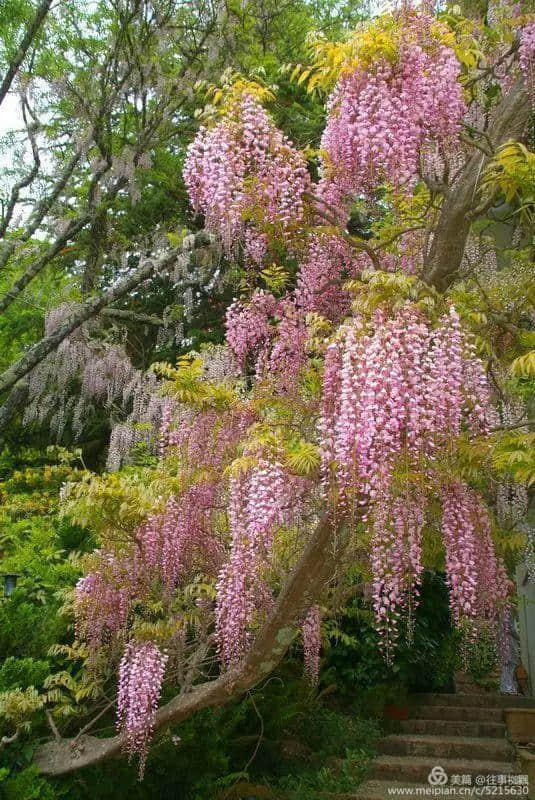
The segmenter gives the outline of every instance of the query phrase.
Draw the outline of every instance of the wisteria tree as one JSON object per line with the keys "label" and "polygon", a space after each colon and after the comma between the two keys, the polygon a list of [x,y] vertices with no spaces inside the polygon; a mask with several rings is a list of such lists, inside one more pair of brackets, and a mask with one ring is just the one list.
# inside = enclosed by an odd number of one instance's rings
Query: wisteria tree
{"label": "wisteria tree", "polygon": [[[154,733],[206,707],[226,703],[270,675],[301,631],[308,679],[317,681],[322,619],[343,595],[350,566],[358,562],[370,575],[373,609],[385,659],[394,660],[398,638],[409,635],[425,565],[438,566],[428,554],[438,549],[447,577],[452,617],[468,644],[484,631],[498,638],[501,616],[511,601],[508,574],[495,548],[496,519],[522,520],[535,470],[529,454],[529,392],[533,384],[531,238],[534,156],[530,149],[535,67],[535,18],[522,3],[493,4],[483,19],[404,2],[396,9],[359,26],[340,43],[311,37],[309,64],[286,67],[298,84],[325,100],[326,119],[320,147],[303,152],[279,129],[268,109],[277,103],[274,90],[253,77],[228,72],[220,86],[208,86],[201,126],[188,151],[183,173],[190,200],[212,246],[222,248],[222,266],[238,274],[241,293],[226,312],[226,343],[135,374],[118,351],[103,347],[93,359],[83,322],[98,312],[56,310],[48,315],[46,341],[55,341],[55,362],[70,379],[83,362],[82,388],[85,398],[129,398],[134,408],[128,432],[120,425],[112,434],[108,474],[90,474],[63,489],[65,512],[91,529],[99,542],[71,599],[77,640],[65,651],[80,664],[76,693],[94,700],[93,712],[75,736],[57,737],[37,750],[36,762],[46,774],[64,774],[121,752],[139,756],[141,774]],[[50,686],[56,720],[72,705],[71,688],[52,676]],[[118,735],[100,739],[89,734],[93,724],[116,705]],[[30,349],[23,368],[38,404],[46,382]],[[141,434],[152,453],[126,468]],[[176,253],[158,255],[171,265]],[[158,708],[163,689],[170,698]]]}

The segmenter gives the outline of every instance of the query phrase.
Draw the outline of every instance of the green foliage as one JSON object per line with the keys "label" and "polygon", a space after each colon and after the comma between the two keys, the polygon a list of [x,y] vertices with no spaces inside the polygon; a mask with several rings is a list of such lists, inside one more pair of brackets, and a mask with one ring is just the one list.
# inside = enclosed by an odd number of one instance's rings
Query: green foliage
{"label": "green foliage", "polygon": [[5,659],[0,668],[0,692],[18,688],[25,689],[31,686],[39,688],[43,686],[45,680],[48,674],[50,666],[48,661],[37,659],[27,658],[17,658],[10,656]]}
{"label": "green foliage", "polygon": [[101,800],[142,800],[153,796],[172,797],[182,800],[230,799],[247,797],[246,789],[254,792],[254,796],[292,800],[318,800],[326,789],[350,790],[355,788],[363,777],[380,732],[377,724],[354,715],[349,716],[325,705],[294,672],[301,667],[289,661],[283,671],[240,701],[222,709],[208,709],[159,736],[150,755],[143,784],[138,782],[134,770],[123,760],[84,770],[82,782],[68,776],[49,783],[59,795],[76,796],[77,800],[92,800],[96,796]]}
{"label": "green foliage", "polygon": [[531,486],[535,483],[535,433],[524,433],[508,432],[499,438],[493,452],[493,464],[495,469],[503,474],[508,475],[519,483]]}
{"label": "green foliage", "polygon": [[378,270],[376,271],[364,271],[359,278],[347,282],[346,287],[354,296],[353,307],[355,311],[368,317],[379,307],[385,305],[394,309],[401,308],[407,301],[414,302],[416,307],[428,312],[434,310],[438,317],[445,309],[444,300],[436,290],[424,283],[416,277],[401,272],[389,273]]}
{"label": "green foliage", "polygon": [[0,493],[2,500],[0,515],[2,527],[2,573],[18,573],[17,587],[8,599],[0,593],[0,648],[3,658],[0,668],[0,735],[18,736],[0,755],[4,779],[0,791],[1,797],[49,799],[61,796],[33,769],[26,769],[32,758],[33,748],[29,736],[46,734],[43,707],[48,695],[46,685],[51,671],[57,668],[59,662],[48,654],[50,646],[72,636],[66,619],[60,613],[63,592],[70,591],[80,574],[76,551],[90,545],[87,534],[58,517],[58,491],[63,481],[76,476],[76,469],[71,465],[77,456],[55,448],[48,452],[21,449],[18,453],[5,448],[0,455]]}
{"label": "green foliage", "polygon": [[492,630],[491,626],[479,628],[477,639],[467,631],[465,641],[462,645],[464,666],[472,676],[477,683],[485,678],[499,666],[499,655],[496,651],[496,640]]}
{"label": "green foliage", "polygon": [[453,631],[450,622],[447,591],[442,574],[426,571],[424,578],[420,603],[402,634],[396,658],[390,667],[380,653],[378,638],[368,604],[361,597],[355,597],[336,621],[327,625],[329,641],[321,677],[323,685],[335,684],[338,692],[366,712],[381,716],[384,706],[392,703],[403,706],[407,691],[428,691],[447,690],[451,685],[457,657]]}
{"label": "green foliage", "polygon": [[113,524],[132,530],[152,512],[158,507],[158,496],[161,486],[153,469],[149,468],[129,468],[117,472],[100,475],[88,472],[82,476],[80,480],[68,486],[68,494],[61,510],[75,523],[91,530],[97,535],[106,536]]}
{"label": "green foliage", "polygon": [[299,439],[292,439],[287,443],[286,450],[286,462],[289,468],[294,472],[301,475],[307,475],[319,467],[321,459],[318,446],[312,443]]}
{"label": "green foliage", "polygon": [[343,758],[331,761],[331,766],[323,766],[318,769],[299,775],[288,776],[280,781],[280,785],[288,798],[292,800],[322,800],[327,792],[346,792],[353,791],[366,777],[371,752],[365,749],[352,750],[347,747]]}
{"label": "green foliage", "polygon": [[0,74],[4,72],[7,63],[15,54],[26,27],[34,15],[36,6],[38,5],[37,0],[4,0],[0,6]]}
{"label": "green foliage", "polygon": [[166,379],[167,383],[166,387],[167,393],[176,398],[178,402],[187,404],[201,410],[212,408],[219,411],[227,409],[237,399],[235,391],[225,384],[209,381],[204,378],[204,370],[202,358],[194,358],[187,354],[178,359],[176,368],[170,364],[158,363],[153,365],[152,369],[161,377]]}
{"label": "green foliage", "polygon": [[289,283],[289,274],[281,265],[273,264],[261,271],[261,276],[268,290],[276,295],[282,293]]}
{"label": "green foliage", "polygon": [[513,361],[510,368],[512,376],[513,375],[520,378],[535,378],[535,350],[533,350],[521,356],[520,356]]}
{"label": "green foliage", "polygon": [[502,194],[506,202],[516,204],[516,212],[522,220],[529,225],[535,220],[535,154],[529,150],[520,142],[508,141],[500,147],[485,171],[482,181],[482,188],[492,195]]}
{"label": "green foliage", "polygon": [[26,588],[31,589],[31,581],[28,580],[10,596],[9,601],[0,602],[0,651],[4,654],[20,658],[28,657],[39,659],[46,653],[48,645],[64,634],[66,623],[58,618],[58,608],[57,604],[44,607],[42,603],[26,599]]}
{"label": "green foliage", "polygon": [[44,697],[40,696],[35,688],[32,686],[24,690],[14,689],[0,693],[0,720],[16,731],[29,731],[30,727],[30,719],[36,712],[41,710],[45,702]]}
{"label": "green foliage", "polygon": [[67,793],[58,790],[40,774],[38,769],[34,766],[29,766],[10,778],[3,786],[0,781],[0,790],[3,800],[58,800],[62,797],[69,797]]}

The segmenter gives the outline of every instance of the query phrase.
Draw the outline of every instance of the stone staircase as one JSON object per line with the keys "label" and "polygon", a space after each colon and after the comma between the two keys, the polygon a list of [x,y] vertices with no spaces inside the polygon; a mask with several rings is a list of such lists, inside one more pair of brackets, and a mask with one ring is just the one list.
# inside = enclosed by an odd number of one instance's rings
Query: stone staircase
{"label": "stone staircase", "polygon": [[371,779],[362,786],[355,797],[361,800],[381,800],[398,797],[423,796],[415,789],[430,789],[428,777],[434,767],[442,767],[449,779],[446,785],[452,787],[451,776],[471,775],[473,787],[476,776],[518,774],[514,760],[514,749],[507,739],[503,715],[503,708],[522,706],[535,707],[535,699],[484,693],[480,694],[421,694],[412,696],[409,719],[401,722],[401,732],[383,737],[379,744],[379,754],[372,764]]}

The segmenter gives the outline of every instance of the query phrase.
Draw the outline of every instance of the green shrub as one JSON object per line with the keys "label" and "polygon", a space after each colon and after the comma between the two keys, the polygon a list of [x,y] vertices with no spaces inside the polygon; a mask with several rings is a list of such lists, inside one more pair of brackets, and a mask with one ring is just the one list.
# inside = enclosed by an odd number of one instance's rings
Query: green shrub
{"label": "green shrub", "polygon": [[0,692],[18,688],[25,689],[30,686],[41,688],[46,677],[50,669],[49,661],[39,660],[31,658],[16,658],[11,656],[5,659],[0,669]]}
{"label": "green shrub", "polygon": [[36,767],[31,766],[8,778],[4,783],[0,782],[0,796],[5,800],[58,800],[63,797],[68,797],[65,793],[57,789],[41,775]]}

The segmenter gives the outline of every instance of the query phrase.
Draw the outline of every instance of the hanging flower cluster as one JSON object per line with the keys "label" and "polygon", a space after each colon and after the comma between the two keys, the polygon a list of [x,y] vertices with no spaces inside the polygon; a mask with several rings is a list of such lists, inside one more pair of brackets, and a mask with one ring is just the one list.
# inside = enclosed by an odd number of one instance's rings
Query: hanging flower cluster
{"label": "hanging flower cluster", "polygon": [[535,581],[535,527],[532,525],[525,525],[526,541],[526,546],[524,552],[524,561],[526,565],[527,575],[531,581]]}
{"label": "hanging flower cluster", "polygon": [[310,234],[310,240],[298,273],[295,296],[297,305],[304,313],[316,312],[333,321],[339,321],[350,310],[350,295],[343,288],[343,281],[356,275],[362,268],[361,263],[353,256],[350,245],[345,238],[332,234],[314,232]]}
{"label": "hanging flower cluster", "polygon": [[132,597],[137,581],[133,571],[133,566],[128,559],[120,558],[114,554],[106,551],[97,551],[92,555],[98,562],[98,566],[78,581],[75,592],[76,632],[77,638],[89,642],[92,651],[126,628]]}
{"label": "hanging flower cluster", "polygon": [[162,514],[151,516],[137,532],[136,538],[139,545],[135,557],[141,561],[137,571],[146,573],[148,569],[162,581],[168,592],[172,591],[187,574],[191,574],[195,567],[209,574],[216,574],[223,558],[222,546],[213,535],[211,514],[218,501],[218,485],[211,483],[198,483],[190,488],[178,498],[170,497]]}
{"label": "hanging flower cluster", "polygon": [[259,290],[253,294],[249,302],[236,302],[229,307],[226,317],[226,340],[238,367],[242,372],[253,371],[258,378],[267,375],[279,378],[280,385],[287,388],[294,383],[300,369],[306,361],[305,347],[308,336],[306,329],[304,312],[293,300],[286,298],[279,300],[269,293]]}
{"label": "hanging flower cluster", "polygon": [[527,514],[529,497],[528,491],[524,485],[516,483],[512,481],[503,481],[498,485],[496,500],[496,506],[498,519],[501,525],[508,527],[513,527],[524,521]]}
{"label": "hanging flower cluster", "polygon": [[133,603],[147,599],[155,582],[161,585],[167,596],[187,577],[198,571],[216,577],[224,558],[223,546],[214,535],[211,516],[214,508],[219,501],[219,487],[212,483],[199,483],[192,486],[179,497],[170,497],[161,513],[152,515],[135,533],[135,547],[130,550],[126,549],[118,556],[106,551],[94,551],[93,560],[96,564],[88,574],[78,582],[75,593],[75,608],[77,636],[95,646],[102,645],[126,630]]}
{"label": "hanging flower cluster", "polygon": [[446,566],[447,580],[450,592],[450,604],[454,620],[459,625],[462,620],[473,621],[478,619],[497,623],[499,613],[507,603],[509,584],[504,566],[496,556],[491,535],[491,528],[487,510],[477,493],[461,482],[457,481],[449,484],[442,492],[443,515],[442,526],[446,555]]}
{"label": "hanging flower cluster", "polygon": [[321,646],[321,613],[318,606],[312,606],[309,610],[303,622],[302,629],[305,673],[312,685],[317,685],[319,678],[319,673]]}
{"label": "hanging flower cluster", "polygon": [[263,459],[246,474],[233,478],[231,482],[229,504],[229,516],[232,538],[230,556],[220,573],[217,588],[216,623],[218,643],[221,659],[227,665],[235,663],[245,655],[250,641],[252,623],[268,610],[272,602],[272,596],[265,579],[265,571],[269,564],[273,539],[276,529],[286,523],[297,512],[295,491],[292,483],[280,464],[267,462]]}
{"label": "hanging flower cluster", "polygon": [[298,308],[292,300],[283,300],[279,305],[279,322],[277,330],[277,336],[270,353],[265,372],[274,378],[281,390],[289,391],[296,386],[296,380],[302,367],[306,362],[306,346],[308,335],[302,310]]}
{"label": "hanging flower cluster", "polygon": [[[481,362],[475,357],[473,345],[462,330],[458,316],[453,309],[434,329],[414,307],[406,306],[392,318],[378,311],[370,331],[360,319],[351,320],[342,330],[339,340],[328,348],[325,365],[323,402],[320,426],[324,481],[326,489],[334,479],[349,512],[355,500],[373,512],[372,560],[374,608],[384,647],[389,657],[397,636],[401,611],[416,597],[421,574],[421,534],[425,519],[425,500],[420,490],[397,492],[396,473],[432,474],[436,457],[447,451],[464,426],[474,433],[485,433],[492,423],[489,401],[490,392]],[[469,592],[476,570],[475,562],[468,565],[469,581],[463,571],[457,582],[452,576],[452,587],[462,586],[461,592]],[[454,533],[451,547],[464,547]],[[450,514],[458,513],[454,502]],[[452,571],[455,560],[453,555],[450,561]]]}
{"label": "hanging flower cluster", "polygon": [[446,39],[446,30],[429,14],[402,11],[399,16],[400,34],[395,56],[384,57],[367,66],[344,71],[328,102],[328,119],[322,140],[322,149],[326,154],[320,195],[343,214],[348,204],[355,195],[372,193],[382,181],[400,187],[412,181],[417,174],[421,147],[428,139],[455,140],[466,108],[459,80],[460,67],[453,49],[441,41]]}
{"label": "hanging flower cluster", "polygon": [[274,318],[278,308],[278,300],[270,293],[260,290],[255,292],[248,303],[235,302],[228,308],[226,316],[226,341],[239,369],[245,371],[248,359],[255,365],[262,364],[265,360],[269,345],[274,332]]}
{"label": "hanging flower cluster", "polygon": [[491,423],[489,408],[489,390],[482,365],[475,357],[473,347],[461,328],[458,315],[452,310],[435,330],[414,308],[407,306],[392,318],[387,318],[380,312],[376,313],[371,332],[366,330],[363,322],[358,318],[345,325],[338,342],[329,347],[324,380],[324,410],[321,423],[324,470],[328,469],[331,461],[335,462],[340,486],[350,488],[358,484],[359,491],[374,500],[380,490],[388,485],[398,459],[403,456],[405,466],[420,467],[420,459],[434,456],[439,446],[459,435],[464,420],[475,431],[485,432]]}
{"label": "hanging flower cluster", "polygon": [[255,414],[249,409],[230,409],[223,420],[221,414],[211,409],[206,411],[190,410],[173,415],[172,406],[166,413],[160,432],[160,452],[162,456],[166,454],[169,448],[176,448],[180,454],[184,466],[189,465],[193,471],[201,467],[214,470],[220,469],[238,442],[242,440],[247,430],[255,420]]}
{"label": "hanging flower cluster", "polygon": [[376,629],[380,637],[380,642],[387,661],[391,661],[399,633],[399,624],[403,613],[409,614],[409,625],[413,604],[417,603],[423,570],[422,557],[422,536],[425,519],[426,499],[422,491],[405,492],[392,498],[387,495],[374,505],[373,533],[371,553],[371,561],[373,577],[372,588],[373,605],[376,618]]}
{"label": "hanging flower cluster", "polygon": [[505,566],[501,559],[497,556],[492,538],[492,528],[488,510],[478,493],[472,492],[474,496],[472,517],[479,530],[478,545],[478,618],[490,622],[495,628],[497,635],[499,631],[499,616],[508,607],[512,584],[508,578]]}
{"label": "hanging flower cluster", "polygon": [[[128,460],[131,450],[141,442],[151,443],[146,423],[157,425],[161,418],[163,399],[157,391],[156,375],[149,375],[134,367],[124,348],[119,345],[113,345],[92,337],[93,329],[90,322],[64,339],[52,354],[43,360],[29,375],[29,395],[31,399],[24,412],[24,424],[49,420],[51,431],[59,442],[68,426],[79,438],[97,403],[110,410],[118,407],[125,411],[126,419],[112,429],[107,464],[109,471],[117,470]],[[79,308],[77,303],[65,303],[49,311],[45,320],[45,335],[51,334]],[[72,391],[75,383],[79,386],[78,392]]]}
{"label": "hanging flower cluster", "polygon": [[423,265],[424,243],[424,236],[422,230],[404,232],[397,240],[395,252],[386,252],[382,254],[381,266],[385,271],[392,272],[400,271],[410,275],[420,275]]}
{"label": "hanging flower cluster", "polygon": [[152,734],[155,713],[158,705],[165,668],[168,657],[152,642],[130,642],[126,648],[119,669],[119,682],[117,716],[118,729],[125,737],[125,748],[131,757],[136,753],[139,757],[139,777],[143,777],[149,744]]}
{"label": "hanging flower cluster", "polygon": [[519,55],[519,64],[528,85],[533,89],[535,82],[535,22],[531,22],[523,27],[520,34]]}
{"label": "hanging flower cluster", "polygon": [[303,194],[309,187],[310,181],[305,160],[276,126],[261,105],[252,97],[246,94],[213,128],[203,127],[188,149],[183,175],[194,209],[204,215],[206,228],[220,235],[226,249],[230,252],[238,242],[244,242],[246,255],[256,264],[263,258],[266,240],[256,232],[247,234],[248,220],[256,219],[259,227],[272,226],[283,235],[302,221],[304,210]]}
{"label": "hanging flower cluster", "polygon": [[464,618],[474,618],[477,614],[477,582],[476,578],[477,556],[477,535],[472,516],[472,495],[468,487],[460,483],[449,485],[443,496],[442,500],[443,512],[442,526],[446,555],[446,570],[452,614],[457,625]]}

